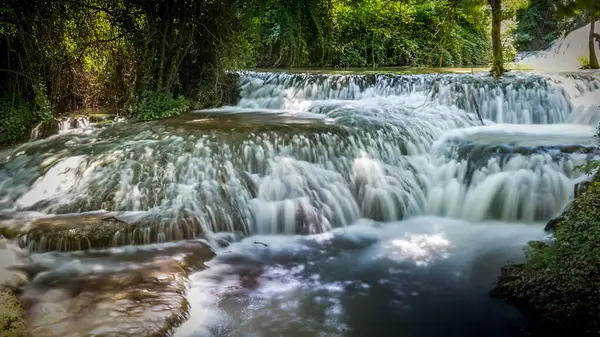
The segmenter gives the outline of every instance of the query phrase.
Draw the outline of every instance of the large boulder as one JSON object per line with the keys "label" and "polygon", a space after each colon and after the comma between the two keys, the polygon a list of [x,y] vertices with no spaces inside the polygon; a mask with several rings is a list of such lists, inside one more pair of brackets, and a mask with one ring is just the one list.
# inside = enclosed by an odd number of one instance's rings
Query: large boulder
{"label": "large boulder", "polygon": [[587,191],[590,185],[591,181],[592,180],[585,180],[574,184],[574,189],[573,191],[574,197],[578,197]]}

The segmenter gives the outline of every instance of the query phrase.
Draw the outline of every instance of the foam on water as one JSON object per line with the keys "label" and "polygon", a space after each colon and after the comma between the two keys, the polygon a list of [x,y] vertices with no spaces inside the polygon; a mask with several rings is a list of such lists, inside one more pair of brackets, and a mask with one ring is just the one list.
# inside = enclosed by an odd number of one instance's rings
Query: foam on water
{"label": "foam on water", "polygon": [[[407,336],[437,336],[443,332],[445,336],[513,336],[519,323],[519,315],[483,295],[504,259],[522,259],[519,247],[529,240],[543,237],[541,227],[516,224],[508,225],[499,223],[477,224],[432,217],[418,217],[398,223],[380,224],[362,221],[353,226],[314,236],[262,236],[250,238],[218,251],[216,257],[208,263],[208,269],[192,275],[193,285],[190,290],[191,318],[177,330],[175,336],[335,336],[388,335],[392,333]],[[459,303],[461,310],[453,310]]]}
{"label": "foam on water", "polygon": [[596,128],[590,125],[572,124],[559,124],[537,125],[505,124],[493,124],[495,125],[479,126],[469,128],[457,129],[446,132],[441,139],[442,142],[449,138],[456,138],[461,137],[466,139],[478,135],[502,136],[517,137],[522,136],[536,138],[554,137],[569,138],[585,137],[590,138],[595,136]]}
{"label": "foam on water", "polygon": [[[484,76],[456,75],[418,75],[406,76],[384,75],[320,75],[302,74],[256,73],[242,73],[241,107],[254,108],[285,109],[324,112],[331,103],[337,104],[355,101],[367,101],[381,97],[392,98],[402,97],[404,101],[413,101],[410,105],[414,107],[434,104],[455,105],[470,112],[479,112],[483,118],[500,123],[544,124],[563,123],[569,116],[573,107],[572,101],[589,92],[600,94],[600,81],[596,78],[574,75],[565,76],[555,75],[542,77],[537,75],[508,75],[500,82]],[[597,106],[597,100],[593,100],[588,104],[580,100],[576,106]]]}

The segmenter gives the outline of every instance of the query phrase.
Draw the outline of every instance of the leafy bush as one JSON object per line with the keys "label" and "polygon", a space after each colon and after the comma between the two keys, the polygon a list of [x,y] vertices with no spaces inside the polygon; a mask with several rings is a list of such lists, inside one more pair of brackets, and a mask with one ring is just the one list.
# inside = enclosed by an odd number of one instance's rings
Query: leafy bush
{"label": "leafy bush", "polygon": [[550,329],[560,328],[571,329],[568,335],[596,336],[600,330],[600,189],[599,178],[594,178],[588,190],[569,205],[564,212],[556,227],[554,243],[549,245],[537,242],[530,243],[526,250],[527,259],[524,265],[515,265],[504,267],[502,276],[491,294],[516,304],[523,310],[539,320],[540,325]]}
{"label": "leafy bush", "polygon": [[0,146],[7,146],[26,138],[32,127],[34,122],[34,116],[31,105],[21,100],[14,100],[8,97],[0,97]]}
{"label": "leafy bush", "polygon": [[2,336],[26,336],[26,325],[23,319],[23,310],[17,298],[11,293],[4,291],[0,291],[0,330]]}
{"label": "leafy bush", "polygon": [[298,66],[367,67],[390,66],[467,66],[487,64],[489,58],[490,40],[486,27],[488,20],[481,2],[419,1],[413,0],[401,1],[368,0],[362,1],[316,0],[295,1],[290,9],[289,1],[275,0],[266,10],[266,14],[261,19],[261,28],[258,65],[266,67],[275,66]]}
{"label": "leafy bush", "polygon": [[580,69],[590,69],[590,63],[589,58],[588,58],[584,56],[579,56],[578,58],[577,56],[577,61],[580,67]]}
{"label": "leafy bush", "polygon": [[587,175],[594,173],[600,168],[600,161],[598,160],[591,160],[586,163],[587,164],[575,166],[575,170],[578,170]]}
{"label": "leafy bush", "polygon": [[160,92],[145,90],[141,94],[130,106],[130,110],[134,118],[139,121],[145,121],[169,117],[172,116],[179,115],[189,109],[189,104],[185,97],[181,96],[174,97],[171,93],[165,92]]}

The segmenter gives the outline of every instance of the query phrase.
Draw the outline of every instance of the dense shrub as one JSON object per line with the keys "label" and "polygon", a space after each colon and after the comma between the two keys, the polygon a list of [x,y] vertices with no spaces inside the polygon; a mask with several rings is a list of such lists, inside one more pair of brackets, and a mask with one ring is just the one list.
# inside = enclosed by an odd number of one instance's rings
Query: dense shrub
{"label": "dense shrub", "polygon": [[29,134],[34,122],[34,116],[31,104],[25,102],[21,100],[14,100],[8,97],[0,97],[0,146],[8,145],[25,139]]}
{"label": "dense shrub", "polygon": [[567,207],[557,225],[555,232],[555,241],[550,245],[539,242],[532,242],[526,250],[527,259],[524,265],[510,265],[503,268],[503,273],[491,294],[515,304],[536,321],[535,326],[544,331],[552,331],[566,335],[597,336],[600,331],[600,183],[598,178],[594,178],[587,191],[577,198]]}
{"label": "dense shrub", "polygon": [[487,26],[489,21],[482,1],[398,1],[376,0],[349,1],[331,0],[302,0],[290,5],[286,1],[280,0],[267,7],[266,13],[260,20],[261,32],[258,39],[257,65],[265,67],[277,66],[284,67],[302,66],[355,67],[401,66],[461,66],[484,65],[488,63],[490,44]]}
{"label": "dense shrub", "polygon": [[0,335],[5,336],[13,336],[15,337],[26,336],[26,325],[23,316],[23,310],[17,298],[11,293],[4,290],[0,290]]}
{"label": "dense shrub", "polygon": [[514,35],[516,45],[519,51],[532,51],[543,50],[549,47],[553,41],[575,29],[576,29],[590,22],[584,10],[579,13],[571,16],[561,17],[559,13],[560,8],[566,1],[546,0],[529,0],[529,5],[519,9],[516,16],[517,22],[517,26]]}
{"label": "dense shrub", "polygon": [[131,113],[134,118],[139,121],[145,121],[179,115],[184,112],[189,108],[189,104],[185,97],[181,96],[174,97],[172,93],[166,92],[147,91],[142,92],[131,105],[130,108]]}

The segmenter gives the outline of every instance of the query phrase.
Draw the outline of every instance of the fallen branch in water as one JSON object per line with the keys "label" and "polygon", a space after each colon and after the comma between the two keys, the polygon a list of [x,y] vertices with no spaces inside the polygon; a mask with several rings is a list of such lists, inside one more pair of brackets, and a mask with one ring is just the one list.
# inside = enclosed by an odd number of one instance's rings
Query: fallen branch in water
{"label": "fallen branch in water", "polygon": [[268,245],[262,242],[255,241],[254,244],[260,244],[266,246],[264,247],[268,247]]}

